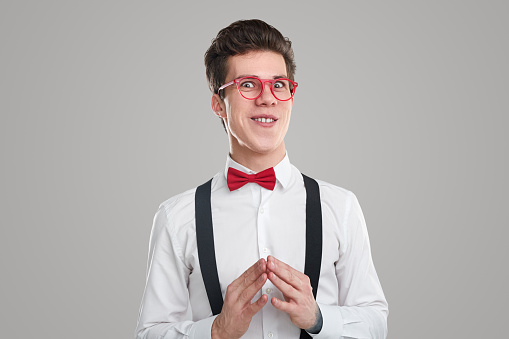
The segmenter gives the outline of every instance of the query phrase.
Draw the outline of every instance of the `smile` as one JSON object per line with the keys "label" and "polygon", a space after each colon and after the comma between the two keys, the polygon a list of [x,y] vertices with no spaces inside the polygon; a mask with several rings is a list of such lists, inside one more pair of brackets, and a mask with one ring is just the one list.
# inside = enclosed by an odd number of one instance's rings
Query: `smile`
{"label": "smile", "polygon": [[252,120],[257,121],[264,123],[270,123],[276,121],[275,119],[269,118],[252,118]]}

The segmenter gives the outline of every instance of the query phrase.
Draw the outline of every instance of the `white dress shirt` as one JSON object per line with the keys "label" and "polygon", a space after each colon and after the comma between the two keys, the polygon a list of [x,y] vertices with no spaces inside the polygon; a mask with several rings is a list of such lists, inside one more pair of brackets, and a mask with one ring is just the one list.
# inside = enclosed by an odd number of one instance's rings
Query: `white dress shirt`
{"label": "white dress shirt", "polygon": [[[298,169],[291,164],[287,156],[274,168],[277,180],[274,191],[265,189],[254,182],[230,193],[226,181],[227,168],[232,167],[247,173],[256,173],[228,158],[225,170],[212,177],[211,200],[217,266],[223,299],[227,286],[259,259],[271,255],[300,271],[304,272],[306,219],[305,215],[306,193],[302,176]],[[318,180],[320,191],[323,226],[323,250],[319,284],[316,299],[323,316],[323,326],[320,333],[312,336],[316,338],[386,338],[388,306],[372,261],[368,234],[362,212],[354,193]],[[196,243],[194,198],[196,189],[191,189],[162,203],[155,216],[150,239],[147,278],[135,338],[159,339],[182,338],[210,338],[212,322],[215,318],[211,311],[201,273]],[[300,330],[292,323],[288,314],[274,308],[270,302],[272,296],[283,299],[282,293],[268,280],[252,301],[264,294],[268,294],[269,302],[253,318],[243,338],[257,338],[288,339],[299,338]]]}

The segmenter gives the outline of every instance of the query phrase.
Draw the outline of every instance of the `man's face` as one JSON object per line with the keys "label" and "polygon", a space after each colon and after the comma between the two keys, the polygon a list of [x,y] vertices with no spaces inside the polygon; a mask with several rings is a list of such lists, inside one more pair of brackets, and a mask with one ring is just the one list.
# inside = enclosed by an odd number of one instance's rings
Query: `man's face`
{"label": "man's face", "polygon": [[[289,125],[293,100],[285,101],[278,101],[271,92],[269,83],[265,83],[262,95],[254,100],[247,100],[241,96],[235,84],[224,88],[225,101],[220,101],[216,94],[212,101],[212,106],[216,113],[223,118],[229,135],[232,156],[251,156],[255,153],[260,154],[266,154],[273,153],[282,157],[285,153],[284,139]],[[282,55],[274,52],[266,51],[254,51],[246,54],[229,57],[228,62],[228,71],[225,83],[244,76],[255,76],[261,79],[274,79],[280,77],[287,77],[285,60]],[[256,119],[274,119],[270,122],[262,122]],[[213,105],[216,100],[216,106]]]}

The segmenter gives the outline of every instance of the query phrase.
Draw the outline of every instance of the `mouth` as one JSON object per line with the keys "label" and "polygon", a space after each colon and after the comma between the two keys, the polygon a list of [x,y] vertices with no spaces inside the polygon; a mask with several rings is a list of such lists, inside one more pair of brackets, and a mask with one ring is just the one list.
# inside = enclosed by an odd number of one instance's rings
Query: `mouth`
{"label": "mouth", "polygon": [[264,124],[271,124],[277,121],[278,120],[276,117],[269,115],[262,115],[258,116],[255,116],[251,118],[251,120]]}
{"label": "mouth", "polygon": [[276,121],[275,119],[269,118],[252,118],[252,120],[264,123],[270,123]]}

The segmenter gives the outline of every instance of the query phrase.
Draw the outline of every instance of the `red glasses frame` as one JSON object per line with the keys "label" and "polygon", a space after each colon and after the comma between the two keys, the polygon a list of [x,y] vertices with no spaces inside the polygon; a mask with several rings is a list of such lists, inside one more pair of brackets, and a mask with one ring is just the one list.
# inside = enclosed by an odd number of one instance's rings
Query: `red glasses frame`
{"label": "red glasses frame", "polygon": [[[272,94],[277,100],[282,101],[287,101],[293,98],[294,94],[295,94],[298,83],[291,80],[287,78],[267,79],[261,79],[257,77],[251,76],[247,76],[245,77],[237,78],[223,85],[218,89],[218,93],[223,89],[235,83],[239,92],[242,97],[248,100],[254,100],[260,97],[263,93],[265,87],[265,83],[270,83],[270,89]],[[240,82],[245,79],[255,79],[259,80],[262,84],[262,88],[260,93],[257,97],[251,98],[245,97],[242,93],[239,86]],[[293,90],[291,94],[290,98],[282,100],[280,99],[274,94],[273,89],[274,83],[282,80],[286,80],[293,84]]]}

